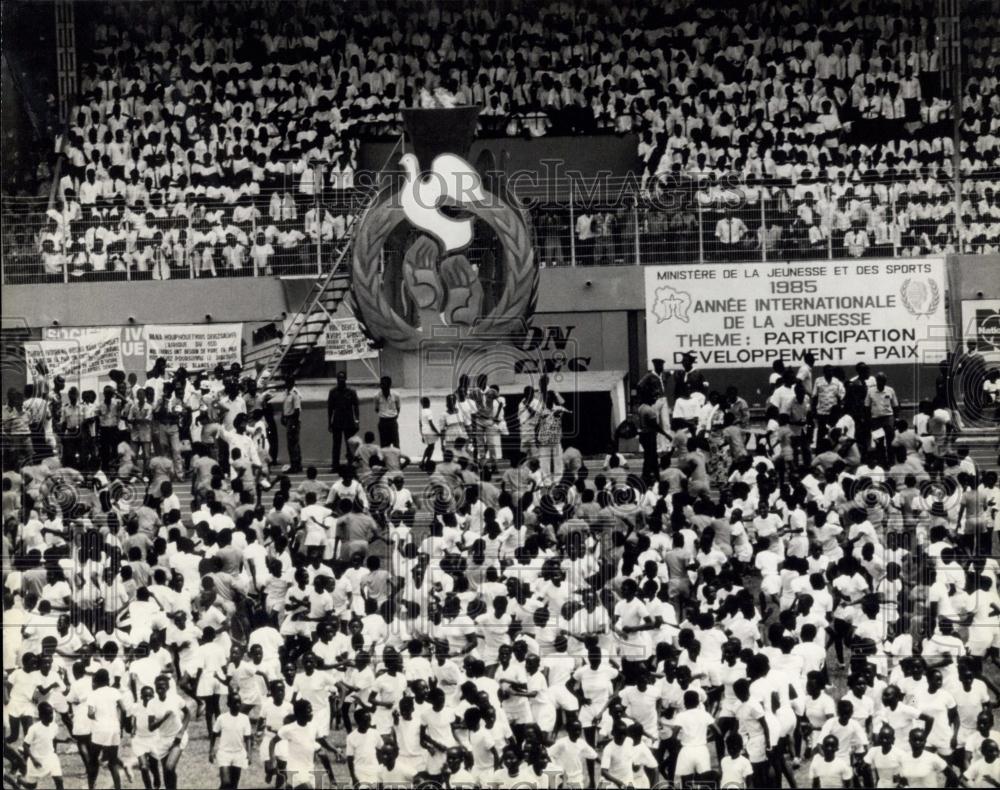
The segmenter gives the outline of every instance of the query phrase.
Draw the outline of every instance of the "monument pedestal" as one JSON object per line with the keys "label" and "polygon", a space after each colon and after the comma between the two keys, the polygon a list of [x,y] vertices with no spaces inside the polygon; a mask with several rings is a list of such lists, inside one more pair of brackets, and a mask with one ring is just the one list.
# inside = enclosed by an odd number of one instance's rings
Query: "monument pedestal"
{"label": "monument pedestal", "polygon": [[392,378],[394,387],[414,389],[421,393],[455,392],[463,375],[472,383],[481,375],[486,375],[490,384],[509,385],[514,381],[516,363],[521,356],[510,338],[496,339],[469,337],[467,327],[441,325],[430,327],[431,335],[411,351],[387,347],[381,353],[381,371]]}

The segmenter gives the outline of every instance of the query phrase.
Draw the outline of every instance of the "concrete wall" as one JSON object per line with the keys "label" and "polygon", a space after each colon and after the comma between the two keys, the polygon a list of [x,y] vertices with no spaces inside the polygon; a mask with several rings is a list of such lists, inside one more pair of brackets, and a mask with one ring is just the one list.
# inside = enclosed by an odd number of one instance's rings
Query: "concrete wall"
{"label": "concrete wall", "polygon": [[[165,282],[52,284],[39,286],[12,286],[4,288],[4,324],[40,328],[57,322],[64,326],[126,325],[130,316],[138,323],[201,323],[209,313],[215,322],[239,321],[253,323],[280,320],[284,312],[294,313],[307,293],[312,281],[282,281],[276,278],[169,281]],[[579,357],[575,364],[588,370],[629,370],[633,384],[645,367],[646,354],[642,266],[546,268],[541,273],[536,315],[531,323],[533,333],[523,342],[525,364],[566,364]],[[962,299],[1000,298],[1000,256],[956,256],[949,261],[948,302],[953,329],[957,329]],[[901,397],[909,399],[932,393],[937,363],[945,350],[944,346],[917,365],[900,365],[884,367]],[[735,383],[751,402],[761,403],[766,393],[767,370],[719,370],[708,373],[709,384]],[[359,382],[373,379],[360,363],[349,363],[351,379]],[[336,366],[331,364],[314,375],[331,377]]]}
{"label": "concrete wall", "polygon": [[64,326],[104,326],[128,324],[130,316],[138,324],[163,323],[202,323],[209,314],[213,322],[244,322],[280,320],[288,305],[280,279],[262,277],[188,280],[57,284],[5,286],[3,290],[3,310],[5,323],[12,319],[23,319],[29,327],[49,326],[56,322]]}
{"label": "concrete wall", "polygon": [[957,287],[957,299],[969,299],[1000,298],[1000,255],[973,256],[969,255],[960,255],[955,257],[957,272],[959,276],[956,283]]}

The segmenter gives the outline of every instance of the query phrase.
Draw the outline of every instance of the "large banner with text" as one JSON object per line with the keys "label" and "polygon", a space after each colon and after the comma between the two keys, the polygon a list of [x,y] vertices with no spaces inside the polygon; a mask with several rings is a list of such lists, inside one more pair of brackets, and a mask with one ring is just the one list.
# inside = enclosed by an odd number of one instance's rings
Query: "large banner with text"
{"label": "large banner with text", "polygon": [[938,340],[946,333],[944,259],[932,258],[908,261],[863,259],[797,263],[709,264],[647,267],[644,272],[648,358],[664,358],[669,366],[677,366],[684,354],[691,354],[700,368],[744,368],[766,366],[779,358],[789,362],[799,360],[806,351],[814,353],[817,363],[851,367],[862,360],[871,364],[920,362],[924,342]]}
{"label": "large banner with text", "polygon": [[190,371],[211,370],[218,364],[228,365],[241,361],[242,339],[242,323],[187,325],[146,325],[147,368],[151,368],[157,357],[167,360],[168,370],[174,370],[181,366]]}
{"label": "large banner with text", "polygon": [[103,327],[46,327],[42,333],[43,340],[25,342],[29,380],[33,376],[37,360],[44,359],[51,375],[61,374],[69,386],[96,389],[111,381],[108,374],[113,368],[136,374],[140,382],[158,357],[165,358],[171,371],[182,365],[190,371],[209,370],[219,363],[228,367],[232,362],[242,362],[243,323],[216,324],[138,325]]}
{"label": "large banner with text", "polygon": [[34,381],[39,371],[44,370],[49,377],[62,376],[68,388],[74,386],[80,389],[95,389],[111,380],[108,375],[112,369],[123,369],[121,334],[118,327],[90,329],[72,336],[68,333],[56,335],[57,328],[45,329],[43,340],[25,342],[24,347],[28,382]]}
{"label": "large banner with text", "polygon": [[324,350],[324,357],[326,361],[345,361],[378,358],[379,352],[372,348],[357,318],[353,317],[331,318],[325,328],[323,344]]}

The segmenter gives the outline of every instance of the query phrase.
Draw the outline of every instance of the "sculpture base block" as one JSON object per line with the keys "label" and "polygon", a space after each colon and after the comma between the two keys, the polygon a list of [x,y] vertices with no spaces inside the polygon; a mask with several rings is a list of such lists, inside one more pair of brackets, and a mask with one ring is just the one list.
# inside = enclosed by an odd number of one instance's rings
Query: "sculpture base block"
{"label": "sculpture base block", "polygon": [[486,375],[490,384],[504,385],[513,383],[516,363],[523,355],[511,341],[470,337],[464,336],[465,332],[456,327],[441,326],[432,328],[431,337],[425,340],[414,350],[406,351],[390,348],[383,349],[381,362],[382,374],[391,376],[394,387],[414,389],[422,393],[455,391],[463,374],[472,384],[480,374]]}

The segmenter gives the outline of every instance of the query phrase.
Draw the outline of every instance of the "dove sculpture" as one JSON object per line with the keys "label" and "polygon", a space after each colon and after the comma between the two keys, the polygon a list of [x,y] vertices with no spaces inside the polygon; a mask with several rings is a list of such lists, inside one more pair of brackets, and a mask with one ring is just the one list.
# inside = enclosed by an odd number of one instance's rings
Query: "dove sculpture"
{"label": "dove sculpture", "polygon": [[446,203],[457,206],[467,203],[484,201],[484,196],[480,177],[473,167],[460,157],[450,154],[436,156],[428,174],[421,176],[417,158],[412,154],[405,154],[399,161],[407,176],[399,199],[406,218],[415,226],[436,238],[446,254],[468,246],[472,239],[472,219],[454,219],[443,213],[439,208]]}

